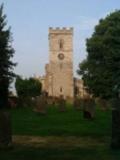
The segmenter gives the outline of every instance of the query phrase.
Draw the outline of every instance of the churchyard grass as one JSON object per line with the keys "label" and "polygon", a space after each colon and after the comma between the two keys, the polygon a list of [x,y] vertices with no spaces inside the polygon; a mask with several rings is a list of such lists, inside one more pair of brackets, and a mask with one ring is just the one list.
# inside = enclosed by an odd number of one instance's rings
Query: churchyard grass
{"label": "churchyard grass", "polygon": [[12,119],[13,137],[13,141],[14,145],[13,149],[9,150],[0,150],[0,159],[3,160],[34,160],[41,160],[39,159],[48,160],[92,160],[120,160],[120,151],[114,151],[110,149],[111,124],[111,110],[106,111],[102,111],[97,108],[94,120],[84,120],[82,111],[76,111],[69,105],[66,112],[59,112],[56,107],[49,107],[47,115],[40,115],[33,112],[31,108],[20,108],[11,110]]}
{"label": "churchyard grass", "polygon": [[70,106],[68,106],[66,112],[62,112],[62,113],[57,110],[57,107],[49,107],[47,115],[40,115],[36,113],[33,112],[31,108],[21,108],[12,110],[12,114],[13,134],[16,135],[24,135],[43,136],[92,136],[90,137],[110,136],[111,134],[111,111],[107,111],[105,112],[101,111],[97,108],[95,118],[92,122],[92,120],[84,120],[82,111],[76,111]]}

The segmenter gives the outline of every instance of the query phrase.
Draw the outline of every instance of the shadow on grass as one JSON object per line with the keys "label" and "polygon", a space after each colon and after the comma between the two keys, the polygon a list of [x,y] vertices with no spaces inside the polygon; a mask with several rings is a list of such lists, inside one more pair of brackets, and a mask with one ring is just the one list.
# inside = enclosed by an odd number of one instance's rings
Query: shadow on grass
{"label": "shadow on grass", "polygon": [[[77,112],[72,109],[68,109],[66,113],[58,113],[57,108],[50,108],[47,115],[45,117],[36,115],[31,109],[27,108],[19,108],[21,109],[12,110],[13,134],[14,135],[19,136],[14,140],[15,144],[13,149],[5,151],[0,151],[0,160],[120,160],[120,151],[114,151],[110,150],[109,146],[111,131],[111,111],[106,112],[102,112],[98,110],[96,112],[96,116],[94,121],[87,121],[83,119],[82,112]],[[35,136],[34,140],[30,136]],[[18,137],[23,135],[27,137]],[[41,141],[38,143],[38,139]]]}
{"label": "shadow on grass", "polygon": [[97,147],[70,147],[66,148],[62,147],[51,147],[53,146],[36,147],[20,145],[15,145],[13,149],[11,150],[4,151],[0,151],[0,159],[3,160],[119,160],[120,158],[120,151],[114,151],[110,150],[109,146],[100,146],[96,148]]}

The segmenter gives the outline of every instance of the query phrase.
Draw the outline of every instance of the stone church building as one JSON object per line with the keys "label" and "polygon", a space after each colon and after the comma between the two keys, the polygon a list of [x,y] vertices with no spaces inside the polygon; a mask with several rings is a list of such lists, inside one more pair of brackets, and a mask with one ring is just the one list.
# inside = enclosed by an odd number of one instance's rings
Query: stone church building
{"label": "stone church building", "polygon": [[[39,78],[42,84],[42,90],[47,92],[49,96],[56,97],[58,97],[62,95],[65,97],[63,98],[73,98],[74,96],[74,88],[77,84],[78,89],[79,87],[80,92],[83,92],[83,85],[82,81],[80,84],[80,80],[75,79],[75,81],[74,82],[73,71],[73,28],[51,28],[50,26],[49,31],[49,64],[46,64],[45,68],[46,74],[45,72],[45,76]],[[82,95],[84,93],[78,93]]]}

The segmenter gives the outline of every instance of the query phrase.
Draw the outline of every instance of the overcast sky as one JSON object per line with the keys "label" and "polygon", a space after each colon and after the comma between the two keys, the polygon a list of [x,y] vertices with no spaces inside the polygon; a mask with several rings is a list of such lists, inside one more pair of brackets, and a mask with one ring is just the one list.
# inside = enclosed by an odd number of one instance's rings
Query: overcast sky
{"label": "overcast sky", "polygon": [[34,74],[39,76],[44,74],[44,67],[47,62],[48,64],[48,53],[49,55],[48,46],[48,27],[74,27],[74,73],[76,76],[76,71],[78,67],[79,62],[80,62],[84,59],[86,55],[85,42],[86,38],[90,37],[94,29],[94,25],[98,24],[99,19],[104,17],[108,14],[116,9],[120,9],[120,0],[0,0],[0,3],[4,2],[4,11],[7,15],[8,24],[12,27],[13,38],[14,40],[13,45],[16,52],[15,54],[14,61],[18,63],[18,64],[15,70],[16,73],[27,77],[34,75]]}

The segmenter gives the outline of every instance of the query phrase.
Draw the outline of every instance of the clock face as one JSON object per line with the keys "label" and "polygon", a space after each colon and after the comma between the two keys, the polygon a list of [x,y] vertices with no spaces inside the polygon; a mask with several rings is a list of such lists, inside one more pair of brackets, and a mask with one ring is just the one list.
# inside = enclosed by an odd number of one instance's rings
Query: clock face
{"label": "clock face", "polygon": [[59,55],[58,53],[58,58],[61,60],[65,59],[64,58],[64,54],[60,53]]}

